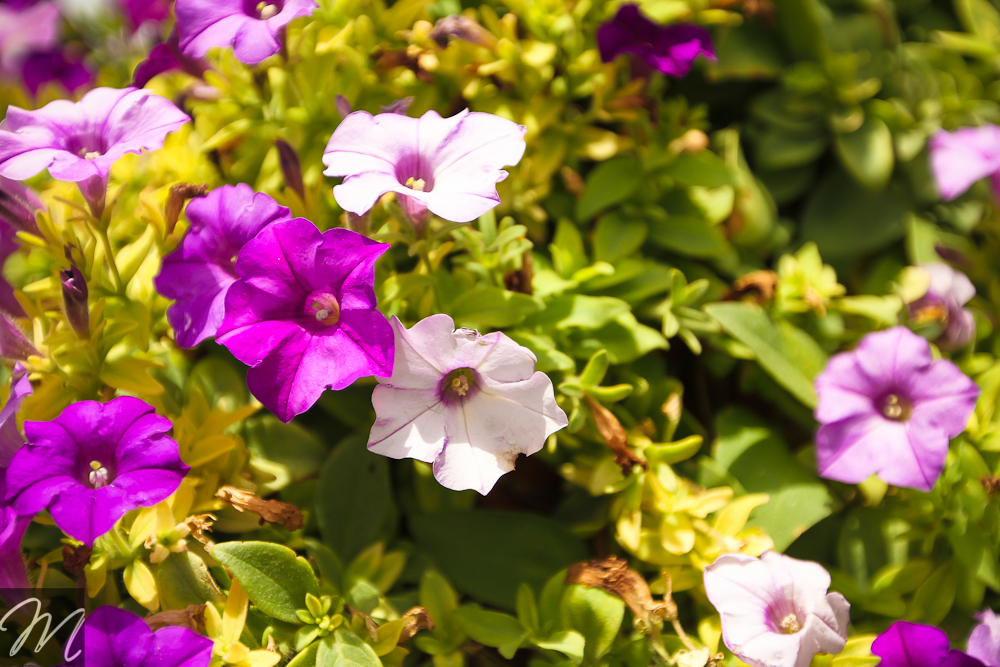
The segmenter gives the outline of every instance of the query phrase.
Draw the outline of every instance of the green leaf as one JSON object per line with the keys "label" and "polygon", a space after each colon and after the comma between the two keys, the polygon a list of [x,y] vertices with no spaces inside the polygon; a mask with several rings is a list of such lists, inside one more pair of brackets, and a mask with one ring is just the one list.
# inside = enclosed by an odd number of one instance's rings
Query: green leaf
{"label": "green leaf", "polygon": [[468,326],[476,328],[500,328],[518,324],[527,316],[543,309],[543,302],[536,297],[491,286],[481,286],[464,292],[453,301],[450,308],[450,313],[458,326]]}
{"label": "green leaf", "polygon": [[596,166],[587,176],[585,189],[576,206],[576,219],[587,220],[600,211],[614,204],[624,201],[638,191],[642,183],[642,169],[638,159],[633,155],[625,155],[610,159]]}
{"label": "green leaf", "polygon": [[420,603],[427,609],[428,613],[435,623],[435,633],[447,636],[454,636],[458,634],[458,629],[455,624],[453,615],[458,606],[458,596],[449,584],[439,573],[432,569],[428,569],[423,575],[420,585]]}
{"label": "green leaf", "polygon": [[584,659],[588,662],[593,662],[605,655],[618,635],[624,617],[625,605],[623,600],[600,589],[573,584],[567,587],[561,602],[561,608],[564,624],[582,634],[585,639]]}
{"label": "green leaf", "polygon": [[371,583],[365,580],[357,580],[351,587],[346,596],[346,602],[353,608],[366,614],[370,614],[379,605],[379,590]]}
{"label": "green leaf", "polygon": [[222,602],[225,598],[209,571],[204,561],[192,551],[174,554],[154,567],[162,609],[177,610],[184,609],[193,604],[197,605],[209,602]]}
{"label": "green leaf", "polygon": [[578,330],[570,336],[571,349],[576,358],[587,359],[600,349],[605,349],[612,364],[628,363],[656,349],[666,349],[668,345],[667,341],[659,331],[638,322],[630,311],[620,315],[606,325],[595,331]]}
{"label": "green leaf", "polygon": [[715,44],[718,60],[707,67],[714,80],[739,79],[766,79],[777,78],[786,64],[772,32],[765,29],[757,22],[745,22],[719,31]]}
{"label": "green leaf", "polygon": [[694,216],[682,215],[674,215],[662,220],[651,221],[649,237],[652,242],[667,249],[693,257],[710,258],[723,255],[730,247],[720,228]]}
{"label": "green leaf", "polygon": [[612,263],[629,256],[638,251],[648,236],[648,225],[644,221],[629,217],[619,211],[613,211],[601,216],[598,220],[594,230],[593,244],[595,260]]}
{"label": "green leaf", "polygon": [[732,184],[732,179],[729,169],[720,157],[708,150],[702,150],[694,153],[682,153],[662,170],[663,174],[671,177],[678,183],[685,186],[693,186],[709,188],[714,188]]}
{"label": "green leaf", "polygon": [[565,654],[578,664],[583,660],[585,652],[585,639],[582,634],[574,630],[566,630],[557,632],[546,638],[533,641],[534,645],[546,650],[551,650],[558,651]]}
{"label": "green leaf", "polygon": [[587,329],[599,329],[621,315],[629,312],[630,308],[627,302],[613,297],[600,297],[580,295],[564,295],[547,300],[545,311],[532,316],[525,321],[525,327],[554,327],[558,329],[580,328]]}
{"label": "green leaf", "polygon": [[240,583],[253,603],[269,616],[291,623],[299,623],[296,610],[305,608],[305,597],[307,593],[319,595],[319,585],[316,577],[307,561],[288,548],[277,544],[262,542],[226,542],[215,545],[210,554],[230,571]]}
{"label": "green leaf", "polygon": [[881,119],[868,115],[860,128],[850,133],[838,134],[835,141],[836,151],[845,169],[862,185],[872,190],[880,190],[887,184],[892,174],[894,163],[894,152],[892,135],[887,125]]}
{"label": "green leaf", "polygon": [[[774,324],[763,310],[755,304],[738,302],[720,302],[705,305],[704,310],[717,320],[727,332],[754,352],[758,362],[774,379],[809,408],[815,408],[817,401],[811,372],[816,370],[814,362],[809,364],[808,359],[815,359],[818,346],[812,341],[812,349],[805,349],[807,344],[802,337],[785,334]],[[802,360],[807,360],[806,369],[802,365]]]}
{"label": "green leaf", "polygon": [[534,514],[477,510],[473,511],[452,511],[416,516],[410,520],[410,528],[417,542],[458,589],[479,601],[509,610],[514,610],[517,589],[522,582],[539,590],[552,574],[573,563],[587,559],[587,552],[582,543],[562,524]]}
{"label": "green leaf", "polygon": [[296,423],[284,424],[273,415],[267,414],[246,423],[245,434],[246,444],[252,455],[252,464],[258,469],[274,475],[275,479],[260,485],[264,494],[286,488],[292,482],[314,475],[328,455],[328,449],[317,436]]}
{"label": "green leaf", "polygon": [[333,634],[322,639],[319,643],[316,662],[317,667],[382,667],[382,664],[372,647],[367,644],[351,631],[343,627],[338,627]]}
{"label": "green leaf", "polygon": [[347,563],[365,548],[378,540],[381,536],[391,534],[394,528],[397,516],[386,459],[368,451],[364,437],[354,436],[345,439],[335,447],[321,470],[316,499],[316,512],[323,540]]}
{"label": "green leaf", "polygon": [[906,614],[906,620],[932,625],[937,625],[945,618],[954,603],[957,591],[957,577],[954,564],[949,561],[938,567],[918,589],[915,593]]}
{"label": "green leaf", "polygon": [[719,466],[737,479],[748,493],[768,493],[769,501],[753,510],[747,525],[761,527],[774,541],[776,550],[783,551],[802,533],[832,513],[835,503],[827,487],[814,472],[806,469],[797,462],[785,442],[761,419],[743,408],[729,408],[721,412],[716,419],[717,440],[713,449],[715,459]]}
{"label": "green leaf", "polygon": [[286,667],[315,667],[317,663],[317,656],[320,643],[314,642],[294,656]]}
{"label": "green leaf", "polygon": [[518,619],[507,614],[485,610],[474,604],[461,606],[455,611],[454,616],[460,627],[469,637],[483,645],[497,648],[503,657],[511,659],[517,650],[529,635],[529,631],[524,627]]}

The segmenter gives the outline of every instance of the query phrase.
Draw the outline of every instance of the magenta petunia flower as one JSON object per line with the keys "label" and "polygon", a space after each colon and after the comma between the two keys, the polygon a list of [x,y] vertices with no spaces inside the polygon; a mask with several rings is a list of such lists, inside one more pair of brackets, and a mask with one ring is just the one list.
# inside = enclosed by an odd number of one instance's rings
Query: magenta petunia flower
{"label": "magenta petunia flower", "polygon": [[286,423],[312,406],[326,388],[343,389],[360,377],[391,375],[393,356],[393,332],[385,316],[377,310],[374,289],[374,263],[390,246],[338,227],[322,234],[310,221],[298,218],[268,225],[240,251],[235,267],[240,280],[231,285],[225,300],[225,316],[217,334],[217,342],[227,347],[236,358],[250,366],[246,381],[252,394]]}
{"label": "magenta petunia flower", "polygon": [[130,510],[153,506],[170,496],[178,487],[190,468],[180,460],[177,443],[165,434],[173,427],[169,420],[156,414],[153,408],[135,397],[118,397],[107,403],[84,401],[72,404],[51,422],[24,422],[27,444],[15,454],[7,470],[7,501],[20,515],[32,515],[47,508],[56,524],[69,536],[90,546]]}
{"label": "magenta petunia flower", "polygon": [[245,64],[254,65],[277,53],[281,50],[280,33],[294,18],[311,15],[319,5],[313,0],[267,0],[263,2],[252,0],[177,0],[175,6],[181,51],[191,57],[202,57],[213,47],[233,46],[236,58]]}
{"label": "magenta petunia flower", "polygon": [[8,398],[0,412],[0,505],[3,505],[6,494],[5,483],[5,472],[16,452],[22,448],[24,442],[17,425],[16,415],[24,398],[32,393],[32,388],[26,369],[19,363],[14,366]]}
{"label": "magenta petunia flower", "polygon": [[170,0],[120,0],[121,10],[133,31],[138,30],[141,25],[148,21],[152,23],[160,23],[170,15]]}
{"label": "magenta petunia flower", "polygon": [[427,210],[452,222],[467,222],[475,219],[500,203],[495,184],[509,175],[501,167],[518,164],[525,151],[525,127],[491,114],[465,111],[449,118],[442,118],[432,110],[418,119],[394,113],[382,113],[375,116],[363,111],[352,112],[337,128],[330,139],[323,158],[327,176],[345,177],[344,182],[334,188],[334,195],[341,208],[362,216],[387,192],[396,192],[408,217],[418,225],[426,219]]}
{"label": "magenta petunia flower", "polygon": [[597,31],[597,40],[602,62],[611,62],[624,53],[632,53],[644,59],[649,66],[665,74],[676,77],[683,77],[689,72],[695,60],[701,55],[712,60],[716,59],[710,33],[701,26],[685,23],[669,25],[660,25],[645,17],[636,4],[626,4],[621,6],[613,19],[600,26]]}
{"label": "magenta petunia flower", "polygon": [[874,640],[871,650],[873,655],[882,658],[879,667],[984,667],[982,662],[958,650],[950,648],[950,643],[946,634],[935,627],[900,621],[895,623],[884,633]]}
{"label": "magenta petunia flower", "polygon": [[226,294],[237,278],[236,257],[245,244],[272,222],[291,220],[289,208],[280,206],[266,194],[256,193],[246,184],[216,188],[208,196],[191,200],[185,211],[191,227],[176,250],[164,258],[160,273],[154,282],[158,291],[175,302],[168,310],[168,319],[175,332],[177,343],[183,347],[194,347],[202,341],[215,335],[223,319]]}
{"label": "magenta petunia flower", "polygon": [[24,441],[17,427],[16,414],[25,396],[33,392],[24,367],[17,363],[14,368],[9,396],[0,413],[0,591],[14,589],[26,589],[30,587],[24,561],[21,554],[20,547],[25,532],[31,521],[31,517],[21,517],[4,502],[6,491],[5,481],[6,469],[15,453],[23,446]]}
{"label": "magenta petunia flower", "polygon": [[994,191],[1000,193],[1000,129],[997,125],[988,124],[978,127],[961,128],[953,132],[939,130],[928,143],[931,172],[943,199],[947,201],[954,199],[964,193],[976,182],[990,175]]}
{"label": "magenta petunia flower", "polygon": [[724,554],[704,570],[704,583],[707,596],[721,616],[722,632],[725,645],[744,662],[755,667],[807,667],[816,653],[840,653],[846,645],[850,606],[841,594],[828,592],[831,581],[829,573],[817,563],[795,559],[772,551],[765,551],[759,559],[741,554]]}
{"label": "magenta petunia flower", "polygon": [[815,415],[821,426],[816,437],[819,474],[824,477],[852,484],[859,483],[876,473],[888,484],[928,491],[932,489],[943,469],[950,439],[963,431],[980,394],[980,388],[948,360],[933,361],[929,343],[905,327],[897,326],[887,330],[866,335],[854,351],[834,355],[815,381],[819,402]]}
{"label": "magenta petunia flower", "polygon": [[181,71],[200,79],[210,68],[207,62],[202,58],[193,58],[181,53],[179,46],[179,40],[175,28],[167,40],[153,47],[146,59],[137,66],[133,76],[132,87],[143,88],[154,77],[160,74],[172,71]]}
{"label": "magenta petunia flower", "polygon": [[976,616],[979,623],[970,636],[967,647],[967,654],[979,660],[988,667],[1000,667],[1000,618],[990,609],[986,609]]}
{"label": "magenta petunia flower", "polygon": [[22,82],[34,97],[42,85],[51,82],[57,82],[69,92],[74,92],[93,83],[95,79],[94,73],[85,66],[82,58],[73,55],[63,48],[59,47],[44,51],[35,51],[24,57],[21,66]]}
{"label": "magenta petunia flower", "polygon": [[17,76],[23,56],[34,51],[45,51],[56,47],[60,39],[60,10],[57,2],[41,2],[32,4],[0,4],[0,69],[9,76]]}
{"label": "magenta petunia flower", "polygon": [[[30,584],[24,560],[21,551],[21,546],[25,532],[33,518],[20,516],[11,508],[0,504],[0,595],[6,590],[30,589]],[[12,600],[7,601],[14,605]]]}
{"label": "magenta petunia flower", "polygon": [[945,326],[945,331],[937,341],[940,346],[947,349],[955,349],[963,346],[974,338],[976,326],[973,313],[962,307],[976,295],[976,289],[966,275],[943,263],[924,264],[920,267],[929,277],[929,288],[924,296],[908,305],[909,315],[917,321],[941,321]]}
{"label": "magenta petunia flower", "polygon": [[162,147],[166,135],[178,129],[189,120],[188,116],[168,100],[146,90],[98,88],[89,92],[77,103],[59,99],[37,110],[29,111],[14,106],[8,107],[5,120],[0,125],[0,175],[15,180],[24,180],[47,168],[53,178],[78,183],[95,216],[102,216],[108,176],[114,162],[124,155]]}
{"label": "magenta petunia flower", "polygon": [[68,643],[66,653],[72,658],[67,667],[208,667],[212,657],[213,641],[185,627],[173,626],[163,627],[153,632],[144,620],[132,612],[112,606],[102,606],[90,613],[82,627],[83,641]]}
{"label": "magenta petunia flower", "polygon": [[485,496],[502,475],[513,470],[518,455],[538,453],[548,436],[568,425],[567,415],[555,402],[552,382],[544,373],[535,371],[536,359],[532,352],[498,331],[484,336],[471,329],[456,329],[451,317],[439,314],[423,319],[407,331],[396,317],[391,320],[395,335],[395,359],[391,378],[379,379],[372,400],[377,419],[370,433],[368,447],[371,451],[394,459],[411,458],[433,464],[434,477],[445,487],[455,490],[474,489]]}

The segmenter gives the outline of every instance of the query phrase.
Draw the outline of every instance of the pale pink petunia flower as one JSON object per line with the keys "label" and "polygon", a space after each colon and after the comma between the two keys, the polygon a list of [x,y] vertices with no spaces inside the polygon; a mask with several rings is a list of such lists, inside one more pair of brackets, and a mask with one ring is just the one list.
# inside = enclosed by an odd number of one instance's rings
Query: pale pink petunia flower
{"label": "pale pink petunia flower", "polygon": [[925,264],[919,266],[929,277],[929,286],[927,292],[920,298],[908,305],[910,315],[918,321],[937,320],[944,324],[945,330],[937,341],[940,346],[946,349],[955,349],[963,346],[974,338],[976,329],[975,319],[971,311],[962,307],[976,295],[976,289],[967,276],[943,262]]}
{"label": "pale pink petunia flower", "polygon": [[382,113],[375,116],[363,111],[352,112],[338,127],[330,139],[323,158],[327,176],[346,178],[334,188],[334,195],[341,208],[362,216],[387,192],[397,192],[404,210],[417,226],[426,219],[427,211],[453,222],[470,222],[501,203],[495,185],[509,175],[501,167],[517,165],[525,151],[525,127],[495,115],[465,110],[449,118],[443,118],[433,110],[418,119],[395,113]]}
{"label": "pale pink petunia flower", "polygon": [[397,318],[391,319],[395,337],[395,359],[391,378],[379,378],[372,400],[378,418],[371,431],[368,446],[371,451],[396,459],[412,458],[432,464],[435,477],[443,486],[455,490],[474,489],[485,496],[502,475],[513,470],[518,454],[530,455],[540,450],[548,436],[569,424],[565,412],[556,404],[551,380],[543,373],[535,371],[536,359],[532,352],[499,332],[482,335],[472,329],[456,329],[451,317],[437,313],[406,330]]}
{"label": "pale pink petunia flower", "polygon": [[931,171],[942,198],[947,201],[954,199],[964,193],[976,182],[985,177],[990,176],[995,193],[1000,190],[1000,127],[993,124],[987,124],[982,126],[961,128],[952,133],[941,129],[928,142]]}
{"label": "pale pink petunia flower", "polygon": [[708,598],[721,616],[722,632],[725,645],[744,662],[755,667],[807,667],[816,653],[840,653],[846,645],[850,605],[840,593],[827,593],[831,582],[829,573],[817,563],[795,559],[772,551],[765,551],[759,559],[741,554],[724,554],[704,571],[704,584]]}

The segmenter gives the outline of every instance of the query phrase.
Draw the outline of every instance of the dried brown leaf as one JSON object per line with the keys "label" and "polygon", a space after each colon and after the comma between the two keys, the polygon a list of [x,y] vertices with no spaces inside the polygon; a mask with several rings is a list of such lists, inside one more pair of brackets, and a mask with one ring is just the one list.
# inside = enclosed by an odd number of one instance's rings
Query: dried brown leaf
{"label": "dried brown leaf", "polygon": [[261,523],[266,522],[281,525],[288,530],[292,531],[302,528],[304,524],[302,513],[298,508],[291,504],[276,500],[266,500],[258,498],[253,492],[231,486],[224,486],[216,493],[217,497],[231,505],[240,512],[249,511],[261,516]]}

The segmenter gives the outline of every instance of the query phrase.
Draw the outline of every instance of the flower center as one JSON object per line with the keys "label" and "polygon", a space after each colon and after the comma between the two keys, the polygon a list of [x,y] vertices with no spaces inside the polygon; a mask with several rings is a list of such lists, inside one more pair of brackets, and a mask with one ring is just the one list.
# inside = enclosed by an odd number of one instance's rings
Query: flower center
{"label": "flower center", "polygon": [[802,628],[798,618],[794,613],[790,613],[782,619],[782,620],[779,624],[780,631],[784,634],[793,634],[799,632]]}
{"label": "flower center", "polygon": [[425,191],[426,185],[426,181],[423,179],[415,179],[414,177],[410,177],[405,183],[405,186],[417,191]]}
{"label": "flower center", "polygon": [[275,16],[281,11],[281,7],[277,3],[259,2],[256,7],[257,15],[262,20],[267,20]]}
{"label": "flower center", "polygon": [[904,421],[908,419],[912,411],[912,404],[904,397],[894,393],[890,393],[883,398],[880,403],[879,409],[883,416],[891,420],[898,421]]}
{"label": "flower center", "polygon": [[440,387],[440,394],[443,401],[452,404],[462,402],[477,390],[475,371],[470,368],[460,368],[450,372],[442,379]]}
{"label": "flower center", "polygon": [[93,488],[98,489],[107,486],[110,481],[109,477],[110,477],[109,471],[98,461],[92,461],[90,464],[90,471],[88,477],[88,481]]}
{"label": "flower center", "polygon": [[339,303],[335,296],[329,292],[324,290],[317,290],[310,294],[306,299],[305,308],[306,315],[315,318],[317,322],[330,326],[337,324],[340,317],[340,308]]}
{"label": "flower center", "polygon": [[80,149],[78,155],[83,158],[89,160],[93,160],[101,156],[103,154],[98,151],[90,151],[85,147]]}

